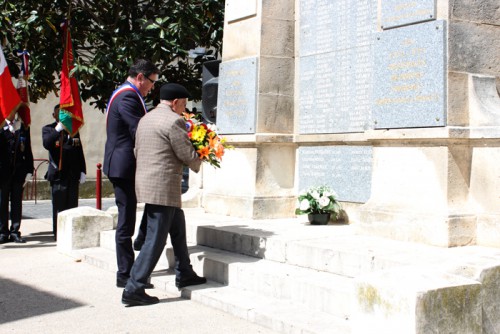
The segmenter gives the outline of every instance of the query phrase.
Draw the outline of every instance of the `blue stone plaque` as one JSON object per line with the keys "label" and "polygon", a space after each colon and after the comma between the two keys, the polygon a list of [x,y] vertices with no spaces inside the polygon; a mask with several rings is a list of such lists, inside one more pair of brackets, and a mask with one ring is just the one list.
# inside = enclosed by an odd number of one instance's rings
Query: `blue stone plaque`
{"label": "blue stone plaque", "polygon": [[257,65],[258,61],[256,57],[223,62],[220,64],[219,75],[217,118],[216,123],[219,130],[222,134],[248,134],[255,133],[257,90]]}
{"label": "blue stone plaque", "polygon": [[376,34],[374,51],[375,59],[374,69],[373,106],[374,128],[380,128],[432,127],[446,125],[446,62],[447,54],[445,22],[440,20],[389,30]]}
{"label": "blue stone plaque", "polygon": [[372,127],[373,122],[371,118],[373,67],[372,47],[374,42],[372,34],[376,29],[376,1],[370,0],[301,0],[300,4],[299,89],[299,133],[306,134],[362,132]]}
{"label": "blue stone plaque", "polygon": [[371,186],[373,155],[373,148],[370,146],[303,146],[298,149],[298,165],[299,191],[313,186],[328,185],[336,192],[340,201],[363,203],[367,202],[371,194]]}
{"label": "blue stone plaque", "polygon": [[436,0],[381,0],[381,24],[383,29],[393,28],[399,26],[423,22],[436,19]]}

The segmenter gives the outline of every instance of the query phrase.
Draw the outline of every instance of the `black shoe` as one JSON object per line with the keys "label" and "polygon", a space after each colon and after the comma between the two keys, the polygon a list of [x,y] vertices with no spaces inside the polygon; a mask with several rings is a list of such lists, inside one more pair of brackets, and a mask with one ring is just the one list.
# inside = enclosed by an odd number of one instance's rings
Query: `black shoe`
{"label": "black shoe", "polygon": [[10,235],[0,234],[0,244],[8,243],[10,241],[9,236]]}
{"label": "black shoe", "polygon": [[131,293],[126,290],[124,290],[122,296],[122,303],[126,305],[132,306],[143,305],[148,305],[155,304],[159,303],[159,299],[156,297],[147,295],[144,291],[133,293]]}
{"label": "black shoe", "polygon": [[144,243],[144,240],[139,239],[135,239],[135,241],[133,243],[133,248],[135,251],[139,251],[141,250]]}
{"label": "black shoe", "polygon": [[180,289],[181,288],[194,285],[198,285],[206,283],[207,281],[205,277],[200,277],[195,273],[193,273],[193,275],[186,278],[177,279],[176,277],[175,282],[176,287]]}
{"label": "black shoe", "polygon": [[26,240],[21,237],[20,235],[16,234],[15,235],[14,233],[10,235],[10,240],[16,243],[26,243]]}
{"label": "black shoe", "polygon": [[[125,287],[127,283],[128,279],[125,279],[117,278],[116,286],[120,288],[125,288]],[[146,283],[144,287],[144,289],[153,289],[154,287],[155,286],[151,283]]]}

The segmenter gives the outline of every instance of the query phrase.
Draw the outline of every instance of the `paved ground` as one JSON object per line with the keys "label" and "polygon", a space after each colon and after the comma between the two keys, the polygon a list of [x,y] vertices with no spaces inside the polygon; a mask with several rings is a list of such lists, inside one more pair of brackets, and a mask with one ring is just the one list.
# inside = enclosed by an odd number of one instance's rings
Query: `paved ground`
{"label": "paved ground", "polygon": [[[23,201],[23,219],[34,219],[47,218],[52,217],[52,205],[50,200],[39,200],[35,201]],[[114,198],[103,198],[101,206],[102,210],[107,210],[110,206],[115,206],[115,202]],[[96,206],[96,199],[79,199],[79,206],[89,206],[95,208]]]}
{"label": "paved ground", "polygon": [[[75,260],[57,252],[51,233],[51,218],[37,219],[29,219],[25,218],[22,223],[22,233],[28,242],[24,244],[11,243],[0,245],[0,333],[152,333],[255,333],[270,334],[274,332],[230,315],[192,301],[170,296],[162,290],[148,290],[150,294],[160,298],[160,304],[140,307],[126,307],[120,303],[122,290],[115,287],[115,274]],[[40,216],[51,217],[50,201],[38,201],[37,204],[25,202],[23,216]],[[103,208],[114,205],[112,200],[103,201]],[[83,200],[79,205],[88,205]]]}

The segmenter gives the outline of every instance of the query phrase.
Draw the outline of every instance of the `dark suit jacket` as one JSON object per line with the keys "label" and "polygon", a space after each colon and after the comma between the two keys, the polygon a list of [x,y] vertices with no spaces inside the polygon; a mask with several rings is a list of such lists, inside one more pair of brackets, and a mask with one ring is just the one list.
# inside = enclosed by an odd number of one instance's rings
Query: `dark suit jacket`
{"label": "dark suit jacket", "polygon": [[33,156],[31,147],[30,130],[31,129],[22,127],[13,134],[8,130],[0,129],[0,142],[1,166],[0,183],[3,183],[10,179],[19,182],[23,182],[25,179],[27,174],[29,173],[33,174],[34,169],[33,162]]}
{"label": "dark suit jacket", "polygon": [[49,164],[45,178],[49,181],[67,180],[65,179],[79,180],[81,172],[86,173],[86,165],[82,146],[79,133],[78,133],[72,138],[69,137],[68,133],[63,130],[62,162],[60,171],[59,172],[60,149],[60,143],[61,133],[55,130],[57,123],[55,122],[42,127],[42,138],[44,148],[48,150],[49,154]]}
{"label": "dark suit jacket", "polygon": [[139,121],[145,114],[141,99],[134,91],[123,91],[114,99],[108,111],[106,131],[107,137],[104,156],[103,171],[109,178],[123,178],[132,180],[135,178],[136,162],[134,154],[135,138],[136,129]]}

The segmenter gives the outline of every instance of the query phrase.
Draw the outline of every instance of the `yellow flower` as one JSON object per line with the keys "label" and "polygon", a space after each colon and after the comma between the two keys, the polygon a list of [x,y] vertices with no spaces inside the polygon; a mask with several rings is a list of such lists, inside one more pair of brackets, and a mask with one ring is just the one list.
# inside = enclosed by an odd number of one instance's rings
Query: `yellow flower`
{"label": "yellow flower", "polygon": [[205,137],[207,130],[202,126],[196,125],[193,130],[192,133],[191,139],[194,141],[202,141]]}

